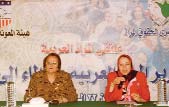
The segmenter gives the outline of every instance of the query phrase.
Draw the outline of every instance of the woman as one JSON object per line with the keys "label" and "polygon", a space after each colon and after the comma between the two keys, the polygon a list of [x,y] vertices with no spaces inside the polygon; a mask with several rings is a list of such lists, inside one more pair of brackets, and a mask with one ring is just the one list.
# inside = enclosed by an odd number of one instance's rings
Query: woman
{"label": "woman", "polygon": [[150,100],[150,94],[149,89],[147,83],[146,77],[144,73],[133,70],[133,66],[131,57],[127,55],[123,54],[118,59],[118,63],[117,61],[118,67],[118,71],[112,72],[111,71],[108,75],[108,79],[106,88],[105,93],[105,100],[106,102],[115,101],[131,101],[142,102],[146,102]]}
{"label": "woman", "polygon": [[39,97],[43,98],[46,102],[55,103],[63,103],[77,101],[77,94],[70,76],[69,73],[65,72],[66,71],[61,70],[61,61],[60,56],[55,53],[51,53],[45,57],[43,61],[43,64],[44,70],[37,72],[33,74],[30,81],[29,86],[25,94],[24,99],[25,102],[29,102],[31,99],[32,98]]}

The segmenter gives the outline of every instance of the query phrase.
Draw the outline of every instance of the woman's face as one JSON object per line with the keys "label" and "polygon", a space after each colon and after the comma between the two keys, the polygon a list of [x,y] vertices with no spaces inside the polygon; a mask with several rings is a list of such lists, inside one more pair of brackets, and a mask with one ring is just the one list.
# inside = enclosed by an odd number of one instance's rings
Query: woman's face
{"label": "woman's face", "polygon": [[136,7],[134,12],[134,16],[136,20],[138,19],[142,19],[143,18],[143,14],[142,9],[141,7]]}
{"label": "woman's face", "polygon": [[56,72],[59,70],[58,65],[58,58],[54,56],[49,56],[46,61],[46,71],[51,73]]}
{"label": "woman's face", "polygon": [[131,62],[128,58],[124,57],[121,57],[119,61],[119,66],[118,64],[120,72],[124,75],[127,75],[131,70]]}

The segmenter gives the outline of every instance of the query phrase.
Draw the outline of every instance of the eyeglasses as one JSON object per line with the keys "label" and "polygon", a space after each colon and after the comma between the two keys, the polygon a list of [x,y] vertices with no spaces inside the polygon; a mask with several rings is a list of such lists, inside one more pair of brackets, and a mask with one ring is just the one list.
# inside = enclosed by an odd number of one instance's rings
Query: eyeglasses
{"label": "eyeglasses", "polygon": [[55,62],[46,62],[47,65],[55,65],[55,66],[59,63]]}

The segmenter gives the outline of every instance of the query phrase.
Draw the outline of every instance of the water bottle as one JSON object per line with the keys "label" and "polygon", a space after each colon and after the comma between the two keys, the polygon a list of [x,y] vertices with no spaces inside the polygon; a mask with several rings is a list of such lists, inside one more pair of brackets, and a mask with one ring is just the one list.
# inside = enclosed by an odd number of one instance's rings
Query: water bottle
{"label": "water bottle", "polygon": [[6,87],[6,107],[16,107],[16,91],[15,80],[15,76],[14,72],[11,71],[10,76],[11,77],[7,80]]}
{"label": "water bottle", "polygon": [[157,94],[158,98],[157,96],[158,102],[156,103],[161,104],[167,104],[167,96],[166,92],[167,94],[166,90],[167,91],[166,87],[167,89],[166,82],[165,78],[160,78],[157,84],[157,89],[158,87],[157,92],[158,90],[158,96]]}
{"label": "water bottle", "polygon": [[16,97],[15,84],[16,83],[10,81],[6,83],[6,107],[16,107]]}

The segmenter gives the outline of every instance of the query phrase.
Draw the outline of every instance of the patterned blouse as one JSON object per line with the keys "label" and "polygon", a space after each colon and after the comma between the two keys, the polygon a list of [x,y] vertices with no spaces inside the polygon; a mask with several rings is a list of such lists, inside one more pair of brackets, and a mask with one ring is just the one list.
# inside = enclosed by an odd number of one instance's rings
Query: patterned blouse
{"label": "patterned blouse", "polygon": [[57,99],[60,98],[64,97],[68,99],[68,103],[69,102],[77,101],[77,96],[76,89],[74,87],[70,74],[64,71],[59,71],[59,73],[57,73],[56,78],[53,83],[50,83],[47,77],[47,73],[44,71],[41,71],[34,73],[31,78],[28,89],[27,89],[25,94],[24,97],[24,101],[27,102],[32,98],[35,97],[41,97],[45,99],[47,101],[52,101]]}

